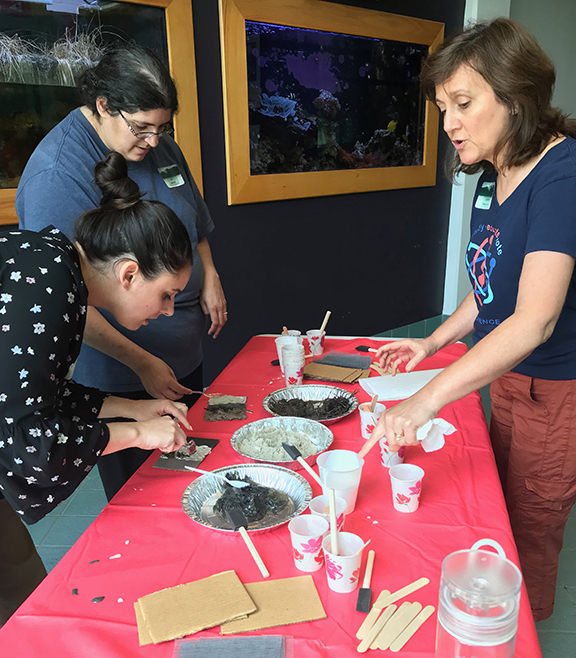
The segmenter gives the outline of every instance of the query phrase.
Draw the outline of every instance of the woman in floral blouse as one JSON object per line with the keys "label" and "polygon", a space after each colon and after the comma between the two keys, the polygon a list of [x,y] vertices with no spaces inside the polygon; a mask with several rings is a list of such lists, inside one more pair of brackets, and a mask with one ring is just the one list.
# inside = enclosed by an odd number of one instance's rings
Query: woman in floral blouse
{"label": "woman in floral blouse", "polygon": [[[57,228],[49,227],[40,232],[18,231],[0,234],[0,454],[0,626],[46,574],[28,532],[18,517],[29,523],[36,522],[69,496],[93,467],[99,456],[132,447],[173,451],[185,444],[186,436],[177,421],[188,427],[185,405],[167,400],[132,400],[111,396],[75,383],[70,377],[82,343],[88,303],[109,310],[122,325],[133,331],[157,316],[173,314],[175,295],[183,289],[190,275],[192,252],[187,231],[171,209],[159,202],[142,200],[137,184],[127,177],[126,161],[113,151],[96,168],[96,181],[104,194],[100,207],[84,213],[76,223],[76,244],[72,244]],[[104,422],[100,419],[126,417],[134,422]]]}

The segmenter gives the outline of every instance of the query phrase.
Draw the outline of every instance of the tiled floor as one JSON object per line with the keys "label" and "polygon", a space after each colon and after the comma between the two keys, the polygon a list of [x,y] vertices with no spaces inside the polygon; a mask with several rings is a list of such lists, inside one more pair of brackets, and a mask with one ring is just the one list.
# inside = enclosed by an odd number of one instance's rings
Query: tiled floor
{"label": "tiled floor", "polygon": [[[47,570],[52,569],[100,512],[106,503],[105,497],[97,469],[94,469],[74,494],[40,522],[29,528]],[[536,624],[544,658],[576,658],[576,505],[567,524],[564,540],[564,548],[561,554],[555,611],[551,618]],[[489,416],[489,403],[488,386],[481,391],[485,409]],[[418,322],[418,332],[434,329]],[[415,328],[409,335],[416,337],[418,333]],[[403,328],[405,337],[408,332]]]}

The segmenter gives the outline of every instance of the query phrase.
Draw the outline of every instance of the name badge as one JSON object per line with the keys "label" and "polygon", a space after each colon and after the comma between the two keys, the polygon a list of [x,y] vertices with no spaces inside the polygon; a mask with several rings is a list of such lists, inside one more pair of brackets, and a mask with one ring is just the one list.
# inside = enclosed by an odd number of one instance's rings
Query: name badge
{"label": "name badge", "polygon": [[490,208],[492,200],[495,190],[495,182],[484,182],[481,187],[478,193],[475,204],[475,208],[484,210],[488,210]]}
{"label": "name badge", "polygon": [[185,184],[185,181],[180,173],[177,165],[173,164],[165,167],[158,168],[158,171],[162,177],[164,181],[169,188],[173,188],[181,186]]}

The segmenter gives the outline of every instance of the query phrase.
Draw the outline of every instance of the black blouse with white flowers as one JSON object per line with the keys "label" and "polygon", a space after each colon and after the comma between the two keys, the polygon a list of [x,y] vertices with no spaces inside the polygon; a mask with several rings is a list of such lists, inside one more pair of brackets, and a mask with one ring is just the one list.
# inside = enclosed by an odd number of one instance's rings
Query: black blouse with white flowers
{"label": "black blouse with white flowers", "polygon": [[98,390],[81,386],[70,379],[72,368],[80,350],[86,318],[87,293],[76,250],[66,237],[56,229],[49,227],[38,233],[26,231],[0,233],[0,492],[28,524],[36,522],[72,493],[91,469],[108,442],[108,427],[97,418],[106,395]]}

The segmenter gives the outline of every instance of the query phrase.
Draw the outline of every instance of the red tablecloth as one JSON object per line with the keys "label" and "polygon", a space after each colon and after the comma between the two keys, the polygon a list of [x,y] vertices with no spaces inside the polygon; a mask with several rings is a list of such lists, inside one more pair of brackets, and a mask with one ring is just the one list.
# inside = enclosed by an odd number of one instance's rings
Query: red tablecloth
{"label": "red tablecloth", "polygon": [[[233,568],[244,583],[262,579],[240,536],[213,531],[193,522],[181,509],[181,496],[194,474],[152,469],[156,453],[131,479],[0,632],[0,656],[78,658],[93,658],[144,656],[167,658],[173,655],[174,643],[139,647],[133,601],[149,593]],[[477,540],[488,536],[501,544],[509,558],[517,563],[517,555],[498,478],[479,395],[474,393],[442,410],[441,416],[458,428],[441,451],[428,454],[416,447],[407,450],[406,461],[420,465],[426,471],[420,507],[415,514],[400,514],[392,508],[388,471],[381,465],[377,446],[367,457],[355,512],[346,518],[345,529],[372,541],[376,556],[372,585],[374,597],[383,589],[394,591],[424,575],[431,583],[406,599],[436,606],[442,561],[451,551],[468,548]],[[266,416],[261,403],[267,393],[285,386],[279,368],[270,363],[277,355],[272,337],[254,337],[210,387],[214,392],[248,395],[249,421],[203,422],[204,401],[200,400],[188,414],[194,429],[193,435],[221,439],[217,447],[201,466],[207,470],[243,461],[228,443],[231,433],[245,423]],[[365,616],[355,611],[357,594],[335,594],[328,589],[324,570],[312,574],[328,617],[324,620],[270,629],[262,633],[293,636],[296,658],[350,657],[357,655],[355,634]],[[284,526],[253,539],[273,579],[302,575],[293,565],[288,528]],[[542,658],[525,590],[523,588],[515,658]],[[434,653],[436,617],[435,613],[401,651],[404,658],[430,658]],[[347,418],[329,426],[335,437],[333,447],[358,450],[363,443],[357,411]],[[446,349],[419,366],[423,369],[445,367],[467,350],[461,343]],[[353,348],[360,344],[378,346],[383,341],[357,337],[353,339],[328,339],[326,347],[356,353]],[[317,496],[321,488],[303,471]],[[217,636],[218,628],[202,632],[197,636]],[[361,402],[369,400],[362,389],[357,395]],[[106,597],[98,604],[91,601],[98,596]]]}

